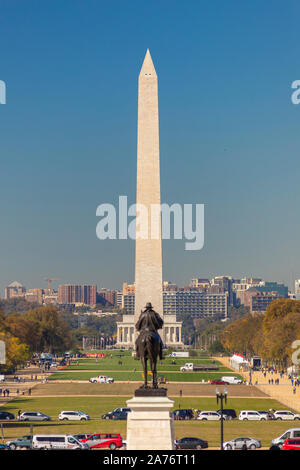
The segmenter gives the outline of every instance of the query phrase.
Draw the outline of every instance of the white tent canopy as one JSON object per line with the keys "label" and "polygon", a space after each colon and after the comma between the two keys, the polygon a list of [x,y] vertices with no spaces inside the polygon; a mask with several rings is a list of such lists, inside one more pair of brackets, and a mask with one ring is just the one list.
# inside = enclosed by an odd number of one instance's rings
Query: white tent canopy
{"label": "white tent canopy", "polygon": [[241,367],[245,366],[249,366],[249,362],[247,361],[243,355],[238,354],[234,353],[230,358],[230,366],[236,370],[240,370]]}

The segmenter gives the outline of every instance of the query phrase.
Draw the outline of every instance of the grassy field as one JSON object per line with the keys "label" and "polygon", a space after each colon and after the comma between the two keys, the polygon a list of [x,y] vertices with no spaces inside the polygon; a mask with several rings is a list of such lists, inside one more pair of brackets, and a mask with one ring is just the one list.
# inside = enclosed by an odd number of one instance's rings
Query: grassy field
{"label": "grassy field", "polygon": [[[61,410],[79,410],[88,413],[92,419],[100,419],[102,414],[117,407],[122,407],[126,406],[126,401],[133,397],[132,396],[124,397],[119,396],[103,397],[84,397],[69,396],[65,397],[39,397],[21,398],[15,399],[0,409],[7,410],[15,413],[20,409],[23,411],[38,410],[50,416],[51,418],[56,419]],[[273,408],[278,409],[283,407],[277,401],[267,398],[233,398],[228,400],[226,407],[235,409],[238,414],[241,409],[263,410]],[[216,397],[174,397],[170,396],[170,399],[174,400],[174,409],[183,408],[190,408],[204,410],[217,410],[219,407],[216,402]]]}
{"label": "grassy field", "polygon": [[[141,362],[130,356],[126,356],[123,358],[119,358],[115,356],[112,358],[109,357],[96,359],[82,359],[76,360],[67,368],[70,370],[117,370],[131,370],[135,369],[141,371],[142,367]],[[219,362],[213,362],[209,359],[201,359],[197,358],[193,359],[187,358],[176,359],[174,365],[171,358],[165,358],[162,362],[158,361],[157,366],[157,371],[179,371],[181,366],[182,366],[187,362],[192,362],[196,364],[208,365],[213,364],[219,367],[219,372],[230,370],[224,366]]]}
{"label": "grassy field", "polygon": [[[52,417],[51,421],[43,423],[31,423],[35,433],[66,433],[71,434],[81,432],[85,433],[102,432],[119,432],[125,440],[126,436],[126,421],[120,421],[102,420],[100,415],[117,407],[126,406],[126,401],[132,397],[117,397],[110,397],[36,397],[15,399],[1,409],[16,413],[19,409],[22,411],[39,410]],[[261,440],[264,446],[269,446],[272,438],[277,436],[290,427],[294,427],[294,422],[243,422],[237,420],[224,422],[224,431],[225,439],[241,436],[255,437]],[[175,435],[178,439],[185,436],[201,437],[208,440],[210,446],[217,446],[219,441],[220,422],[202,422],[194,420],[194,421],[175,422]],[[278,409],[283,407],[277,401],[266,398],[231,398],[226,406],[234,409],[238,412],[242,409],[252,409],[261,410],[273,408]],[[196,408],[202,410],[217,410],[218,406],[214,397],[191,397],[181,398],[175,397],[174,402],[174,408]],[[3,429],[5,440],[26,434],[30,431],[30,423],[5,422]],[[78,410],[86,412],[90,415],[92,421],[84,422],[58,422],[58,413],[63,410]]]}
{"label": "grassy field", "polygon": [[[143,380],[141,362],[132,357],[131,352],[122,353],[114,351],[101,358],[82,358],[74,360],[68,367],[60,371],[54,372],[49,378],[49,380],[81,380],[85,381],[94,376],[99,375],[106,375],[114,378],[115,381],[131,381],[138,382]],[[158,363],[158,374],[165,375],[167,382],[205,382],[217,379],[224,375],[232,375],[232,371],[224,366],[218,361],[214,361],[207,356],[202,357],[188,358],[175,358],[167,357],[162,361]],[[187,362],[192,362],[199,365],[217,365],[219,368],[218,372],[180,372],[180,367]],[[175,360],[175,364],[171,363]]]}
{"label": "grassy field", "polygon": [[[16,415],[18,411],[41,411],[50,416],[52,421],[41,423],[3,422],[2,430],[5,441],[29,433],[31,428],[33,433],[64,434],[103,432],[119,432],[126,440],[126,421],[101,420],[101,415],[118,407],[126,406],[126,401],[131,398],[137,385],[129,381],[142,382],[141,368],[138,361],[135,361],[130,352],[122,353],[121,359],[115,351],[112,357],[108,356],[104,359],[80,359],[75,361],[67,368],[48,376],[49,382],[37,385],[32,391],[32,396],[17,397],[0,408],[12,412]],[[195,383],[210,379],[218,378],[222,375],[238,375],[228,369],[220,366],[220,372],[182,373],[178,371],[179,367],[186,362],[203,363],[212,363],[210,357],[176,358],[176,364],[172,364],[172,358],[166,358],[160,368],[160,372],[168,378],[168,396],[175,401],[173,409],[190,408],[202,410],[217,410],[219,407],[216,402],[214,385]],[[235,437],[248,436],[260,439],[264,447],[269,447],[272,439],[280,435],[287,429],[296,425],[292,422],[267,421],[261,422],[245,422],[235,420],[224,422],[224,439],[228,440]],[[262,392],[252,386],[240,385],[228,386],[228,401],[226,407],[235,409],[238,414],[241,409],[266,410],[271,408],[284,409],[285,407],[275,400],[270,399]],[[219,447],[220,422],[202,422],[194,420],[192,421],[174,421],[176,439],[184,437],[198,437],[208,440],[210,447]],[[91,420],[86,422],[58,422],[58,416],[61,410],[80,410],[90,414]],[[95,375],[110,375],[117,381],[122,381],[125,383],[103,384],[92,384],[81,382]],[[56,383],[60,380],[66,380],[66,383]],[[178,396],[181,389],[184,396]],[[135,367],[138,372],[132,372]]]}
{"label": "grassy field", "polygon": [[[88,381],[92,377],[103,375],[114,378],[115,381],[133,381],[138,382],[143,380],[142,373],[143,372],[123,371],[124,372],[112,370],[107,371],[101,370],[95,370],[91,372],[83,371],[77,372],[73,372],[67,369],[65,371],[53,373],[47,380],[74,380],[72,381],[81,380]],[[168,382],[207,382],[207,381],[219,379],[224,376],[233,374],[229,372],[225,373],[193,372],[164,372],[160,373],[165,376]]]}

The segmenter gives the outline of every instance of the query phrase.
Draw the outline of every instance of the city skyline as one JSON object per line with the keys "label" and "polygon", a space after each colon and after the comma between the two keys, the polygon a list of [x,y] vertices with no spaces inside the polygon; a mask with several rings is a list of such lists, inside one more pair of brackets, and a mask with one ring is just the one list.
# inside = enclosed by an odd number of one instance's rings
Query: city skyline
{"label": "city skyline", "polygon": [[297,254],[300,225],[298,218],[299,196],[296,190],[300,171],[298,131],[300,106],[291,103],[291,85],[299,76],[296,57],[299,6],[290,0],[283,11],[281,1],[274,1],[271,9],[256,0],[244,6],[235,0],[229,5],[210,6],[194,1],[184,6],[179,1],[153,2],[151,6],[132,1],[136,14],[121,3],[117,8],[92,1],[87,4],[62,5],[56,0],[47,6],[47,14],[37,2],[30,0],[16,9],[3,1],[3,18],[0,37],[3,47],[0,79],[6,82],[6,104],[0,106],[2,172],[1,197],[0,291],[15,278],[25,285],[44,287],[43,277],[52,275],[72,284],[83,282],[113,288],[134,280],[134,242],[130,240],[98,240],[95,231],[97,222],[96,209],[100,203],[116,203],[118,196],[124,193],[131,202],[135,202],[137,75],[148,46],[159,71],[162,203],[201,203],[205,204],[205,239],[202,251],[189,253],[181,240],[163,240],[163,277],[179,284],[202,273],[208,276],[231,272],[234,277],[254,276],[285,283],[293,290],[295,279],[300,278],[300,266]]}
{"label": "city skyline", "polygon": [[[274,282],[287,286],[290,292],[296,291],[296,282],[297,284],[297,288],[300,293],[300,279],[295,279],[293,284],[293,288],[290,290],[288,285],[284,281],[268,280],[258,276],[243,276],[239,277],[228,274],[224,275],[217,274],[213,276],[202,275],[191,278],[183,283],[177,283],[172,280],[168,279],[163,279],[162,285],[167,287],[167,284],[173,285],[181,288],[189,286],[192,287],[196,287],[195,281],[199,280],[201,285],[201,282],[207,281],[212,282],[218,278],[228,278],[235,282],[239,282],[243,280],[257,280],[257,282],[266,283]],[[86,282],[80,281],[76,283],[72,282],[56,282],[57,285],[51,286],[50,290],[57,292],[60,286],[85,286],[87,285],[92,286],[96,286],[98,293],[100,290],[117,291],[122,291],[125,283],[128,286],[134,286],[134,279],[132,282],[127,279],[122,282],[121,286],[116,286],[108,287],[107,285],[99,284],[95,282]],[[15,284],[26,289],[39,289],[47,291],[49,288],[44,286],[30,285],[26,285],[18,280],[15,280],[4,286],[5,288]]]}

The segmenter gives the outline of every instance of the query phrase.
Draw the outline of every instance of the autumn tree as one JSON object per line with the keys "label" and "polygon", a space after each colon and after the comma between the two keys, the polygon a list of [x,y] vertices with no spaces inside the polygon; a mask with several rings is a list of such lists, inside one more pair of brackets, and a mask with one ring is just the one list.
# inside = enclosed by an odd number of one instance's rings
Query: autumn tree
{"label": "autumn tree", "polygon": [[291,346],[296,339],[300,339],[300,301],[296,301],[291,299],[278,299],[270,304],[266,311],[266,312],[263,324],[264,334],[264,339],[266,351],[266,358],[272,360],[285,367],[291,363],[291,358],[293,350]]}
{"label": "autumn tree", "polygon": [[32,334],[35,335],[33,341],[31,341],[31,348],[35,347],[35,351],[40,352],[42,351],[51,353],[60,352],[70,349],[74,344],[71,328],[69,326],[60,316],[56,309],[50,305],[45,307],[42,307],[31,310],[23,315],[23,319],[32,327]]}
{"label": "autumn tree", "polygon": [[31,355],[29,348],[26,344],[21,343],[19,339],[6,332],[0,332],[0,341],[4,341],[5,345],[5,357],[6,361],[5,365],[1,365],[1,370],[4,372],[12,370],[16,368],[20,365],[23,364],[30,359]]}
{"label": "autumn tree", "polygon": [[249,314],[231,323],[223,329],[220,335],[220,341],[225,349],[231,352],[239,352],[249,356],[261,353],[263,345],[263,340],[262,338],[263,334],[262,325],[264,316],[261,314],[251,315]]}

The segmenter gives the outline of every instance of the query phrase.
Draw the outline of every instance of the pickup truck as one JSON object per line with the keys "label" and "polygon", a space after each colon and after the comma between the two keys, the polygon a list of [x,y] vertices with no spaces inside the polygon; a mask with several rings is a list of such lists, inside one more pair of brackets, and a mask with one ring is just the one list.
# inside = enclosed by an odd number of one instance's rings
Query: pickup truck
{"label": "pickup truck", "polygon": [[202,371],[206,371],[211,370],[215,371],[219,369],[220,368],[216,365],[210,364],[197,364],[199,365],[192,363],[186,363],[184,366],[180,367],[180,371],[184,372],[189,371],[198,371],[196,372]]}
{"label": "pickup truck", "polygon": [[109,377],[103,376],[96,376],[98,377],[93,377],[89,379],[89,382],[92,383],[113,383],[114,381],[114,379]]}

